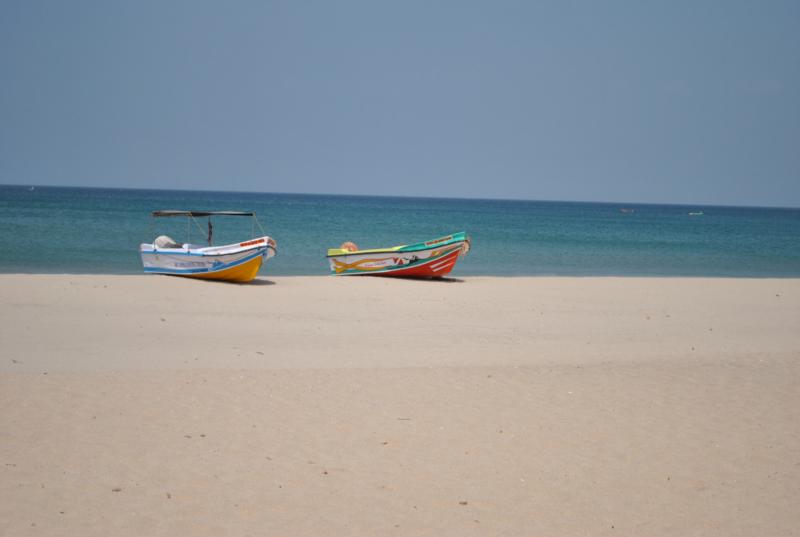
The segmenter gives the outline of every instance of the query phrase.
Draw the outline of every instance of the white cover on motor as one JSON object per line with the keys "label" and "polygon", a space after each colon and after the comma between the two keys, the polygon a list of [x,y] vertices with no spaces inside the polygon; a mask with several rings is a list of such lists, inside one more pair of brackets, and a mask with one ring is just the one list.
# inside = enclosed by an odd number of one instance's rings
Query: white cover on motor
{"label": "white cover on motor", "polygon": [[154,244],[157,248],[182,248],[182,245],[178,243],[170,237],[165,235],[161,235],[155,239]]}

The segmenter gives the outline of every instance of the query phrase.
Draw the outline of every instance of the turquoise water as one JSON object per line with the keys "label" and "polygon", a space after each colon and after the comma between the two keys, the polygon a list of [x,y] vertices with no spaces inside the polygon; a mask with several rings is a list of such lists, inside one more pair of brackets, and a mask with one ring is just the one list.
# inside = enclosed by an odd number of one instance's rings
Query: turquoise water
{"label": "turquoise water", "polygon": [[[453,275],[624,275],[784,277],[800,276],[800,209],[789,209],[522,201],[407,198],[42,187],[0,186],[0,273],[101,273],[132,274],[142,272],[137,246],[165,233],[185,242],[187,235],[186,219],[151,219],[150,211],[164,209],[257,211],[264,230],[278,242],[278,254],[262,271],[262,275],[303,275],[328,274],[326,250],[350,239],[363,248],[389,246],[426,240],[464,229],[472,236],[473,248],[457,265]],[[215,245],[251,237],[249,219],[219,218],[214,220]],[[204,234],[193,227],[190,240],[202,243]],[[619,208],[634,209],[623,214]]]}

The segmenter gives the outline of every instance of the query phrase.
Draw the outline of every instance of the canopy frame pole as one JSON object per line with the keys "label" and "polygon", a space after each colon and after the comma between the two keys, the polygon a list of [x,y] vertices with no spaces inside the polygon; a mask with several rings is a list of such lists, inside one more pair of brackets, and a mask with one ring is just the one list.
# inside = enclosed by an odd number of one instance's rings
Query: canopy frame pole
{"label": "canopy frame pole", "polygon": [[[253,227],[253,229],[257,225],[260,231],[262,236],[266,235],[266,233],[264,229],[258,220],[255,214],[252,216],[254,222]],[[255,238],[255,228],[252,232],[252,237]]]}
{"label": "canopy frame pole", "polygon": [[191,224],[193,222],[199,231],[202,237],[203,233],[204,235],[204,231],[203,229],[200,225],[195,218],[196,217],[189,215],[187,221],[187,228],[189,237],[187,237],[187,243],[191,244],[191,241],[189,240],[190,236]]}

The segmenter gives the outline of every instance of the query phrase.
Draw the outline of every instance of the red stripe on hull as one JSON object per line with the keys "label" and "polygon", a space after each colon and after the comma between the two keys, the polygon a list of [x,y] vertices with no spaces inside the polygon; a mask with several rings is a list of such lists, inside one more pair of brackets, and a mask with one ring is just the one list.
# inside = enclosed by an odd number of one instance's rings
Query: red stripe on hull
{"label": "red stripe on hull", "polygon": [[449,273],[455,265],[458,259],[461,249],[460,248],[454,251],[434,260],[406,268],[400,268],[385,272],[375,273],[376,276],[417,277],[440,277]]}

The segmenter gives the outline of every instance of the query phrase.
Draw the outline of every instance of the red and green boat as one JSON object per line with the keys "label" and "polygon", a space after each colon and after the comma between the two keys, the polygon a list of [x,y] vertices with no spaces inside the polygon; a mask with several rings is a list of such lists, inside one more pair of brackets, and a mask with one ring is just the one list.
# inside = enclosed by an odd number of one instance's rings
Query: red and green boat
{"label": "red and green boat", "polygon": [[327,254],[332,274],[344,276],[355,275],[373,275],[405,277],[435,278],[444,276],[452,270],[459,258],[470,250],[470,239],[465,232],[458,232],[444,237],[414,244],[375,249],[359,250],[351,243],[346,243],[339,248],[329,249]]}

